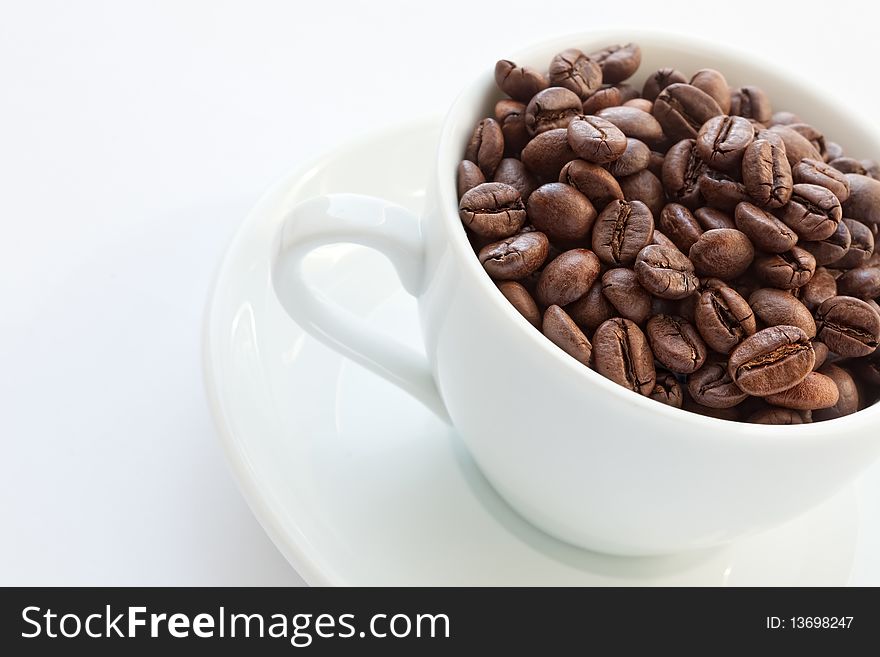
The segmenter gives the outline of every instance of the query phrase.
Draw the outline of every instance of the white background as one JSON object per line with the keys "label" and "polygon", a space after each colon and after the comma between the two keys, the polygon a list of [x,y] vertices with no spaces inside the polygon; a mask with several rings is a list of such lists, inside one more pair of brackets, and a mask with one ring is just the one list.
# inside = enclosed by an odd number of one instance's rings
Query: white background
{"label": "white background", "polygon": [[200,364],[201,318],[212,275],[227,242],[259,195],[283,173],[343,140],[413,115],[442,112],[466,79],[513,50],[549,35],[612,25],[668,28],[684,33],[697,32],[756,51],[827,84],[829,93],[866,111],[876,108],[877,23],[856,4],[829,2],[827,15],[794,3],[594,2],[363,2],[3,2],[0,9],[0,432],[4,452],[0,464],[0,584],[183,585],[289,584],[302,582],[266,538],[240,496],[223,462],[203,393]]}

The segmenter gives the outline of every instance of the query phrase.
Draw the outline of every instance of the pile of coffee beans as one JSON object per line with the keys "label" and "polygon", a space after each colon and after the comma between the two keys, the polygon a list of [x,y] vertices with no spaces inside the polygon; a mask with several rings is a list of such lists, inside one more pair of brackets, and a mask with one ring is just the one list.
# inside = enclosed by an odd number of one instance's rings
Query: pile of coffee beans
{"label": "pile of coffee beans", "polygon": [[633,43],[586,53],[574,48],[555,55],[545,72],[502,59],[495,66],[495,81],[505,96],[475,128],[457,172],[460,217],[480,262],[503,294],[524,317],[569,355],[623,387],[666,404],[722,419],[774,424],[795,424],[837,418],[875,403],[880,395],[880,251],[874,253],[880,219],[880,164],[847,157],[841,147],[791,111],[774,111],[768,92],[753,86],[731,87],[722,72],[707,68],[689,75],[668,67],[651,73],[640,90],[626,82],[640,67],[641,49]]}

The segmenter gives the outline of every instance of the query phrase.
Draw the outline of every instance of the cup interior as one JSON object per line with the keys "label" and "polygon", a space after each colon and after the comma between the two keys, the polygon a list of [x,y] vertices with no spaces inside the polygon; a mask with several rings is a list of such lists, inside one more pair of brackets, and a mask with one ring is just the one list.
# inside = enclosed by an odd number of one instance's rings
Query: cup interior
{"label": "cup interior", "polygon": [[[840,143],[849,157],[880,159],[880,133],[864,115],[833,101],[833,95],[822,90],[807,78],[808,71],[797,69],[797,65],[763,60],[758,54],[671,32],[636,30],[579,33],[553,39],[513,53],[498,53],[498,57],[545,71],[554,55],[565,49],[574,47],[589,52],[617,43],[637,42],[642,48],[642,63],[636,74],[626,82],[641,90],[646,77],[660,67],[674,67],[689,76],[701,68],[715,68],[723,73],[731,86],[756,85],[767,93],[775,111],[786,110],[794,112],[824,132],[827,139]],[[749,427],[749,434],[763,438],[769,435],[793,437],[810,425],[788,426],[752,425],[708,417],[662,404],[621,387],[574,360],[547,339],[521,316],[499,291],[483,269],[472,249],[458,215],[456,171],[474,127],[481,118],[494,115],[494,104],[503,96],[494,83],[494,60],[480,63],[482,71],[457,98],[446,117],[439,144],[435,185],[439,193],[440,218],[444,223],[451,248],[474,285],[481,286],[489,303],[497,304],[510,322],[517,323],[532,343],[528,348],[544,349],[548,366],[575,370],[605,394],[624,395],[630,404],[657,413],[672,413],[678,421],[702,424],[708,431],[723,426]],[[851,415],[819,423],[829,436],[841,431],[859,430],[880,420],[880,402]]]}

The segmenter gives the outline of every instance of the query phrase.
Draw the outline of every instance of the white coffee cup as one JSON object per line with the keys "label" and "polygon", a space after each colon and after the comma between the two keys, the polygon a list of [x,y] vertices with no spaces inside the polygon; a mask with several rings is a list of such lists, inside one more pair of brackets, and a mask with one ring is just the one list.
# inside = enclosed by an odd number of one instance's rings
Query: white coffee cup
{"label": "white coffee cup", "polygon": [[[617,385],[569,357],[529,324],[507,301],[485,273],[466,238],[458,214],[455,173],[476,121],[490,115],[499,97],[492,75],[494,61],[481,63],[485,72],[458,97],[445,120],[423,218],[380,199],[342,193],[314,198],[295,207],[280,226],[273,252],[273,280],[277,295],[290,316],[316,338],[409,392],[457,429],[482,472],[509,504],[535,525],[565,541],[594,550],[623,555],[663,554],[717,545],[790,519],[832,496],[872,462],[880,451],[880,405],[834,421],[794,426],[767,426],[723,421],[665,406]],[[833,103],[836,95],[798,80],[763,61],[690,38],[651,32],[592,32],[551,41],[510,57],[514,62],[545,69],[553,55],[571,46],[590,52],[612,43],[635,41],[642,45],[643,59],[639,73],[630,82],[640,88],[647,74],[667,65],[689,74],[704,67],[721,69],[733,87],[752,83],[766,90],[775,108],[795,111],[857,158],[880,157],[880,138],[872,126]],[[301,279],[301,260],[317,246],[342,242],[358,243],[377,249],[392,261],[407,292],[417,297],[426,354],[417,353],[328,301]]]}

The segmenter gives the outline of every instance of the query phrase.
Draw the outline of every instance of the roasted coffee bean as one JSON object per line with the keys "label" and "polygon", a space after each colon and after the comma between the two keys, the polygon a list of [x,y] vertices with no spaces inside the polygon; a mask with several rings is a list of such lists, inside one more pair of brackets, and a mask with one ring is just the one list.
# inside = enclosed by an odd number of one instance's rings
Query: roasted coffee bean
{"label": "roasted coffee bean", "polygon": [[659,216],[659,227],[663,232],[684,254],[688,253],[691,247],[699,238],[704,231],[688,208],[680,204],[670,203],[665,205]]}
{"label": "roasted coffee bean", "polygon": [[775,407],[768,407],[755,413],[748,418],[748,422],[759,424],[774,425],[794,425],[803,424],[804,420],[800,413],[794,410]]}
{"label": "roasted coffee bean", "polygon": [[613,266],[630,265],[634,263],[639,252],[652,241],[654,224],[652,214],[646,205],[639,201],[626,201],[616,200],[608,204],[598,217],[592,230],[592,249],[603,263]]}
{"label": "roasted coffee bean", "polygon": [[652,114],[653,108],[653,102],[647,100],[643,98],[634,98],[627,101],[622,105],[625,107],[632,107],[643,111],[649,114]]}
{"label": "roasted coffee bean", "polygon": [[858,221],[844,218],[841,224],[845,226],[850,235],[850,244],[848,250],[838,259],[830,263],[833,267],[840,269],[856,268],[867,264],[875,250],[875,238],[870,229],[864,224]]}
{"label": "roasted coffee bean", "polygon": [[662,364],[673,372],[681,374],[690,374],[702,367],[707,357],[707,347],[694,326],[684,318],[668,315],[656,315],[647,322],[646,331],[651,348],[655,358]]}
{"label": "roasted coffee bean", "polygon": [[819,369],[819,373],[831,379],[836,386],[839,394],[837,403],[830,407],[816,410],[813,414],[814,421],[823,421],[845,416],[858,411],[860,398],[858,388],[854,379],[850,372],[843,368],[833,364],[828,364]]}
{"label": "roasted coffee bean", "polygon": [[599,325],[617,315],[615,309],[602,293],[602,280],[597,280],[584,296],[565,307],[566,311],[572,318],[578,326],[590,332],[594,332]]}
{"label": "roasted coffee bean", "polygon": [[687,139],[679,142],[671,147],[667,153],[663,163],[661,175],[663,186],[670,199],[693,209],[702,205],[702,199],[699,187],[699,179],[707,167],[696,151],[696,143],[694,139]]}
{"label": "roasted coffee bean", "polygon": [[491,179],[497,166],[503,157],[504,147],[503,134],[499,123],[491,118],[485,118],[478,123],[472,135],[465,152],[465,158],[478,165],[487,180]]}
{"label": "roasted coffee bean", "polygon": [[688,391],[697,403],[712,408],[730,408],[743,402],[748,396],[731,378],[724,363],[712,362],[706,364],[688,378]]}
{"label": "roasted coffee bean", "polygon": [[868,385],[873,386],[880,386],[880,350],[871,357],[855,361],[854,365],[860,378]]}
{"label": "roasted coffee bean", "polygon": [[737,228],[734,218],[729,214],[716,208],[706,207],[696,209],[692,214],[704,231],[723,228],[732,229]]}
{"label": "roasted coffee bean", "polygon": [[735,210],[736,227],[745,234],[756,248],[762,251],[773,254],[783,253],[793,248],[798,240],[797,235],[775,216],[751,203],[739,203]]}
{"label": "roasted coffee bean", "polygon": [[820,373],[811,371],[800,383],[784,391],[766,396],[767,401],[774,405],[795,410],[813,410],[830,408],[836,404],[839,398],[839,391],[833,379]]}
{"label": "roasted coffee bean", "polygon": [[499,88],[513,99],[526,103],[537,93],[549,86],[546,78],[537,70],[524,66],[519,66],[508,60],[501,60],[496,63],[495,70],[495,81]]}
{"label": "roasted coffee bean", "polygon": [[744,339],[756,332],[756,322],[753,312],[744,298],[735,290],[718,279],[709,279],[704,282],[704,289],[694,310],[694,321],[700,334],[709,347],[721,354],[727,354]]}
{"label": "roasted coffee bean", "polygon": [[861,161],[866,171],[865,175],[866,175],[876,180],[880,180],[880,162],[873,160],[863,160]]}
{"label": "roasted coffee bean", "polygon": [[809,241],[821,241],[831,236],[835,231],[842,217],[842,211],[840,203],[836,196],[827,188],[810,184],[798,184],[793,186],[792,196],[789,202],[782,211],[782,221],[797,233],[800,238]]}
{"label": "roasted coffee bean", "polygon": [[673,140],[694,139],[704,123],[711,118],[722,114],[722,110],[713,98],[698,88],[689,84],[677,83],[668,86],[659,94],[654,103],[654,115],[662,127],[666,136]]}
{"label": "roasted coffee bean", "polygon": [[708,168],[701,175],[698,181],[700,193],[709,206],[725,211],[733,212],[738,203],[752,201],[743,183],[722,172]]}
{"label": "roasted coffee bean", "polygon": [[667,237],[660,231],[655,229],[653,236],[652,243],[661,246],[669,247],[675,249],[679,248]]}
{"label": "roasted coffee bean", "polygon": [[773,114],[769,123],[768,126],[772,127],[774,125],[786,125],[802,123],[801,117],[789,111],[778,111]]}
{"label": "roasted coffee bean", "polygon": [[652,303],[650,294],[642,287],[636,274],[633,270],[625,268],[617,268],[606,271],[602,276],[602,293],[615,309],[617,314],[638,324],[642,323],[650,316]]}
{"label": "roasted coffee bean", "polygon": [[701,69],[694,74],[690,81],[691,85],[703,91],[714,99],[723,113],[727,115],[730,111],[731,99],[730,88],[724,76],[719,71],[712,69]]}
{"label": "roasted coffee bean", "polygon": [[866,300],[880,298],[880,267],[859,267],[848,271],[841,276],[837,281],[837,285],[840,295],[850,296]]}
{"label": "roasted coffee bean", "polygon": [[477,165],[469,160],[464,160],[459,163],[457,174],[457,191],[459,200],[468,191],[480,184],[486,182],[484,175]]}
{"label": "roasted coffee bean", "polygon": [[519,193],[511,186],[501,183],[490,182],[480,184],[468,191],[462,196],[459,207],[459,216],[465,225],[479,235],[490,238],[498,239],[511,236],[518,232],[526,220],[526,210]]}
{"label": "roasted coffee bean", "polygon": [[754,247],[748,237],[741,231],[734,229],[717,229],[704,232],[689,250],[688,256],[699,275],[728,280],[738,277],[748,269],[755,257]]}
{"label": "roasted coffee bean", "polygon": [[671,84],[688,82],[686,76],[681,72],[672,68],[662,68],[649,75],[643,86],[642,97],[649,101],[654,101],[661,91]]}
{"label": "roasted coffee bean", "polygon": [[558,182],[544,184],[532,193],[527,204],[528,216],[534,226],[547,234],[550,239],[570,242],[583,239],[589,234],[597,215],[595,208],[586,196],[570,186]]}
{"label": "roasted coffee bean", "polygon": [[559,182],[568,184],[587,196],[596,208],[603,208],[616,199],[623,200],[624,195],[617,180],[608,170],[597,164],[579,159],[575,159],[565,165],[560,173]]}
{"label": "roasted coffee bean", "polygon": [[624,153],[616,160],[607,164],[608,171],[615,177],[623,177],[632,175],[648,168],[651,152],[647,145],[641,141],[631,138],[627,138],[627,144]]}
{"label": "roasted coffee bean", "polygon": [[665,138],[661,127],[655,117],[639,108],[626,106],[607,108],[599,111],[597,115],[613,124],[627,137],[637,139],[653,146],[662,142]]}
{"label": "roasted coffee bean", "polygon": [[778,135],[784,144],[787,158],[791,167],[796,166],[802,159],[821,160],[822,156],[809,140],[789,126],[777,125],[765,131],[758,132],[757,139],[767,138],[767,132]]}
{"label": "roasted coffee bean", "polygon": [[730,114],[741,116],[748,119],[753,119],[758,122],[765,125],[769,123],[772,117],[772,107],[767,96],[760,88],[752,86],[745,86],[731,92],[731,105]]}
{"label": "roasted coffee bean", "polygon": [[662,373],[658,372],[656,376],[655,384],[653,389],[649,396],[652,399],[661,403],[678,408],[682,407],[684,395],[681,387],[675,375],[670,373]]}
{"label": "roasted coffee bean", "polygon": [[823,162],[827,153],[824,135],[811,125],[801,122],[787,124],[787,127],[800,134],[811,143],[816,150],[820,155]]}
{"label": "roasted coffee bean", "polygon": [[661,181],[646,169],[629,176],[623,177],[619,181],[625,200],[630,201],[641,201],[649,208],[653,216],[659,215],[665,202],[665,196]]}
{"label": "roasted coffee bean", "polygon": [[602,74],[602,79],[605,84],[615,84],[627,79],[635,73],[641,62],[641,49],[637,44],[630,43],[623,45],[613,45],[589,54],[592,60],[597,62],[601,68]]}
{"label": "roasted coffee bean", "polygon": [[547,258],[549,251],[549,241],[544,233],[533,231],[516,235],[488,245],[481,249],[478,256],[480,261],[491,278],[498,280],[515,280],[525,278],[542,266]]}
{"label": "roasted coffee bean", "polygon": [[588,115],[583,115],[573,118],[568,127],[568,140],[572,150],[580,157],[588,161],[602,164],[613,161],[621,156],[626,148],[626,137],[616,126],[601,117]]}
{"label": "roasted coffee bean", "polygon": [[598,278],[600,271],[600,263],[597,257],[591,251],[584,249],[573,249],[563,253],[551,261],[542,271],[536,290],[537,301],[543,306],[557,305],[564,306],[578,299],[584,295]]}
{"label": "roasted coffee bean", "polygon": [[616,383],[645,396],[650,395],[653,390],[656,375],[653,358],[648,342],[644,334],[635,323],[623,318],[614,318],[605,322],[597,328],[593,338],[593,358],[596,371]]}
{"label": "roasted coffee bean", "polygon": [[493,181],[509,185],[518,191],[523,201],[527,202],[531,194],[539,185],[538,181],[519,159],[513,158],[503,158],[495,171]]}
{"label": "roasted coffee bean", "polygon": [[663,165],[665,160],[665,155],[655,151],[651,151],[648,167],[647,167],[649,171],[659,178],[662,178]]}
{"label": "roasted coffee bean", "polygon": [[811,311],[793,295],[789,292],[773,288],[761,288],[750,295],[748,302],[758,321],[765,327],[784,325],[798,326],[810,339],[816,336],[816,326]]}
{"label": "roasted coffee bean", "polygon": [[814,274],[807,283],[798,289],[799,296],[804,305],[812,312],[827,299],[837,295],[837,283],[834,277],[830,274],[828,270],[823,267],[816,270]]}
{"label": "roasted coffee bean", "polygon": [[779,254],[761,254],[755,260],[754,270],[762,280],[771,286],[785,290],[791,290],[799,288],[807,283],[814,274],[816,267],[815,258],[807,251],[795,245],[790,251]]}
{"label": "roasted coffee bean", "polygon": [[823,302],[816,311],[817,333],[819,339],[827,345],[830,350],[843,357],[860,357],[869,355],[876,350],[880,341],[880,315],[865,301],[849,296],[835,296]]}
{"label": "roasted coffee bean", "polygon": [[559,174],[564,165],[578,157],[569,145],[567,129],[560,128],[544,132],[532,138],[522,151],[521,159],[526,167],[542,182],[558,180]]}
{"label": "roasted coffee bean", "polygon": [[829,190],[837,197],[841,204],[845,203],[849,196],[849,183],[845,175],[823,161],[808,159],[804,159],[792,168],[792,176],[794,183],[819,185]]}
{"label": "roasted coffee bean", "polygon": [[498,288],[506,298],[522,316],[534,326],[540,329],[541,325],[541,315],[536,303],[525,287],[518,282],[512,281],[502,281],[497,284]]}
{"label": "roasted coffee bean", "polygon": [[844,205],[845,215],[850,218],[869,224],[880,224],[880,181],[867,176],[856,174],[845,174],[850,187],[850,195]]}
{"label": "roasted coffee bean", "polygon": [[694,400],[690,394],[686,394],[684,399],[682,408],[687,411],[715,419],[736,422],[741,421],[741,413],[739,407],[721,408],[712,408],[701,404]]}
{"label": "roasted coffee bean", "polygon": [[695,293],[699,286],[699,281],[694,272],[694,264],[677,248],[652,244],[644,247],[638,254],[635,269],[640,283],[644,289],[659,298],[676,300],[682,299]]}
{"label": "roasted coffee bean", "polygon": [[772,209],[784,206],[790,199],[793,187],[792,171],[785,152],[785,147],[782,141],[777,139],[757,139],[746,147],[742,162],[742,176],[747,193],[756,204]]}
{"label": "roasted coffee bean", "polygon": [[519,157],[523,147],[527,144],[530,138],[525,126],[525,117],[526,105],[518,101],[507,99],[502,99],[495,104],[495,119],[500,124],[504,140],[504,157]]}
{"label": "roasted coffee bean", "polygon": [[844,151],[841,145],[835,142],[830,141],[826,141],[826,150],[825,159],[826,163],[829,163],[833,160],[840,158],[844,156]]}
{"label": "roasted coffee bean", "polygon": [[555,56],[552,60],[549,67],[549,77],[550,83],[553,87],[564,88],[573,92],[581,99],[585,99],[592,95],[602,84],[602,71],[599,64],[577,49],[567,49]]}
{"label": "roasted coffee bean", "polygon": [[816,260],[817,266],[822,266],[837,262],[846,255],[850,248],[852,241],[852,236],[846,220],[845,219],[839,223],[834,234],[824,240],[816,242],[812,242],[806,241],[801,243],[801,246],[812,254]]}
{"label": "roasted coffee bean", "polygon": [[719,115],[711,118],[704,123],[698,133],[696,140],[697,151],[701,158],[711,167],[725,171],[739,171],[745,150],[752,142],[754,138],[754,128],[749,121],[741,117],[733,117],[725,115]]}
{"label": "roasted coffee bean", "polygon": [[829,160],[829,165],[841,172],[845,174],[850,174],[867,175],[867,172],[864,166],[860,161],[850,157],[840,157]]}
{"label": "roasted coffee bean", "polygon": [[590,366],[592,358],[592,345],[586,336],[564,310],[556,305],[552,305],[545,311],[542,325],[543,333],[555,344],[568,354],[584,365]]}
{"label": "roasted coffee bean", "polygon": [[[764,397],[790,389],[805,379],[812,370],[815,360],[813,348],[806,334],[798,327],[782,325],[766,328],[745,339],[731,352],[728,364],[728,372],[732,380],[746,393],[757,396]],[[782,405],[772,401],[776,405]]]}
{"label": "roasted coffee bean", "polygon": [[574,92],[561,87],[551,87],[536,94],[527,105],[525,116],[525,124],[529,135],[533,136],[553,129],[566,128],[572,119],[581,114],[582,102]]}
{"label": "roasted coffee bean", "polygon": [[640,94],[637,88],[625,82],[614,84],[614,86],[619,90],[621,97],[621,103],[622,105],[629,101],[640,97]]}
{"label": "roasted coffee bean", "polygon": [[608,107],[614,107],[622,105],[623,101],[620,90],[616,87],[607,87],[599,89],[595,92],[584,101],[582,106],[584,115],[593,115],[598,113],[599,111]]}
{"label": "roasted coffee bean", "polygon": [[817,371],[822,368],[829,356],[830,352],[825,344],[816,340],[812,340],[811,343],[815,353],[815,361],[813,371]]}

